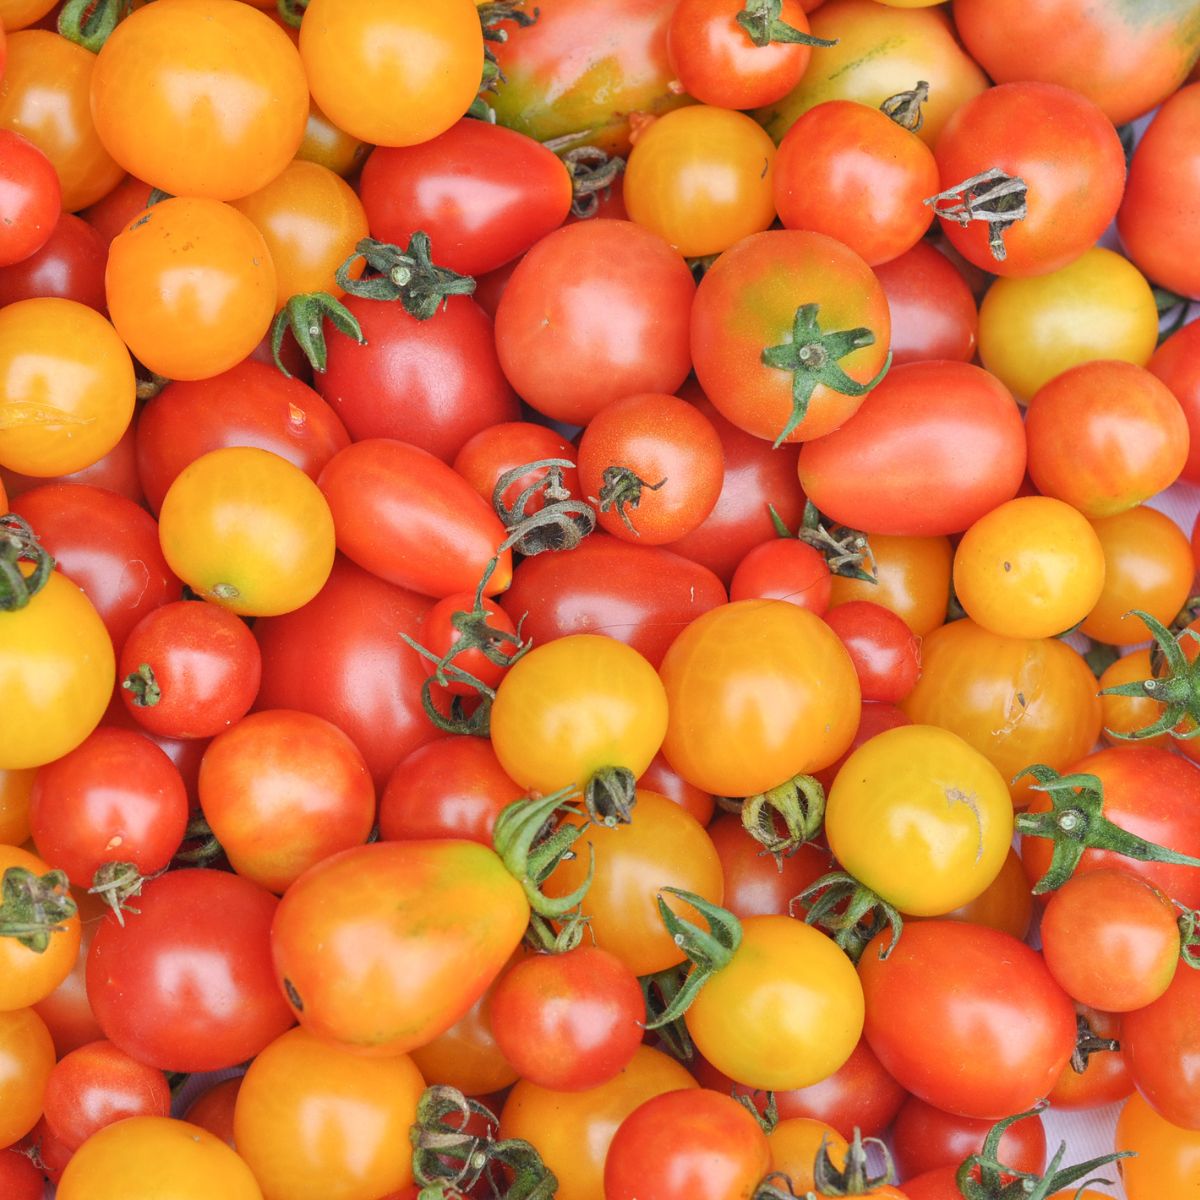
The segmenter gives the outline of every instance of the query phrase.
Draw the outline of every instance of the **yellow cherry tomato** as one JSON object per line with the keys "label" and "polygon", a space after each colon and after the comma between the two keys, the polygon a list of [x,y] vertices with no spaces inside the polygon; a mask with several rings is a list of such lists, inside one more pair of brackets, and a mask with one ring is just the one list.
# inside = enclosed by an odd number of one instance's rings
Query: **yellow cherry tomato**
{"label": "yellow cherry tomato", "polygon": [[[1146,696],[1101,695],[1102,728],[1101,733],[1104,741],[1112,745],[1128,744],[1127,739],[1120,736],[1134,733],[1150,726],[1159,720],[1164,709],[1161,703]],[[1103,672],[1097,685],[1100,690],[1154,678],[1155,672],[1151,659],[1151,649],[1140,649],[1118,659]],[[1170,743],[1170,733],[1163,733],[1138,743],[1147,746],[1164,746]],[[1136,618],[1130,618],[1130,622],[1137,624]]]}
{"label": "yellow cherry tomato", "polygon": [[349,134],[371,144],[390,146],[416,145],[436,137],[461,118],[479,91],[483,58],[483,37],[479,18],[472,0],[366,0],[310,0],[301,28],[300,49],[312,95],[328,118]]}
{"label": "yellow cherry tomato", "polygon": [[1158,314],[1150,284],[1128,260],[1113,251],[1096,246],[1065,267],[1049,274],[995,280],[982,300],[979,315],[979,353],[983,366],[999,378],[1022,403],[1028,401],[1044,384],[1067,369],[1095,359],[1119,360],[1144,366],[1157,346]]}
{"label": "yellow cherry tomato", "polygon": [[1082,514],[1062,501],[1040,496],[1026,496],[1003,503],[974,523],[964,534],[954,556],[954,583],[958,599],[969,616],[983,627],[1003,636],[1037,638],[1057,635],[1079,624],[1092,610],[1101,596],[1105,579],[1104,551],[1097,533]]}
{"label": "yellow cherry tomato", "polygon": [[918,916],[943,915],[978,897],[993,883],[1003,867],[1013,836],[1012,806],[1006,780],[984,756],[952,732],[930,725],[905,725],[877,734],[851,754],[835,779],[827,800],[825,830],[831,851],[846,871],[901,911]]}
{"label": "yellow cherry tomato", "polygon": [[[344,294],[333,278],[338,267],[353,256],[357,242],[369,234],[366,214],[355,192],[341,177],[322,165],[295,160],[265,187],[232,204],[260,231],[269,249],[276,273],[276,308],[282,308],[291,296],[322,291],[337,296]],[[358,258],[350,274],[360,276],[366,262]]]}
{"label": "yellow cherry tomato", "polygon": [[1171,625],[1189,596],[1195,570],[1189,539],[1169,517],[1143,505],[1112,516],[1092,521],[1092,526],[1100,541],[1105,561],[1105,582],[1099,598],[1081,627],[1081,633],[1102,642],[1121,647],[1146,641],[1147,629],[1137,617],[1125,615],[1135,609],[1147,612],[1166,625]]}
{"label": "yellow cherry tomato", "polygon": [[119,24],[98,54],[92,86],[92,109],[99,135],[112,156],[131,174],[173,195],[229,200],[255,192],[281,172],[300,145],[308,113],[308,89],[298,51],[286,34],[271,19],[248,4],[216,0],[160,0],[137,10]]}
{"label": "yellow cherry tomato", "polygon": [[332,568],[335,549],[333,519],[323,495],[306,474],[279,456],[257,448],[235,447],[213,451],[192,462],[172,483],[164,499],[159,516],[160,543],[170,568],[200,595],[241,615],[272,616],[290,612],[309,602],[324,585]]}
{"label": "yellow cherry tomato", "polygon": [[798,774],[819,770],[837,760],[851,744],[860,716],[861,693],[856,672],[845,648],[829,627],[815,614],[783,601],[744,600],[712,609],[686,627],[669,649],[659,670],[667,692],[670,715],[662,752],[676,772],[694,786],[715,795],[746,797],[782,784]]}
{"label": "yellow cherry tomato", "polygon": [[1173,1125],[1155,1111],[1140,1093],[1135,1091],[1126,1102],[1118,1119],[1115,1136],[1115,1149],[1134,1151],[1135,1156],[1120,1161],[1119,1168],[1128,1200],[1185,1200],[1189,1191],[1195,1191],[1200,1174],[1200,1131],[1186,1129]]}
{"label": "yellow cherry tomato", "polygon": [[796,1195],[801,1196],[815,1188],[814,1165],[821,1149],[825,1146],[835,1167],[843,1168],[848,1148],[847,1140],[831,1126],[819,1120],[803,1117],[782,1119],[767,1136],[771,1153],[772,1169],[787,1176]]}
{"label": "yellow cherry tomato", "polygon": [[949,599],[953,550],[947,537],[909,537],[872,534],[869,539],[876,583],[835,575],[832,580],[830,608],[855,600],[867,600],[880,605],[899,615],[916,635],[923,636],[944,624]]}
{"label": "yellow cherry tomato", "polygon": [[629,218],[659,234],[686,257],[718,254],[748,235],[767,229],[774,219],[773,176],[775,145],[761,127],[744,113],[699,104],[661,115],[638,134],[624,174],[623,195]]}
{"label": "yellow cherry tomato", "polygon": [[31,1007],[8,1012],[0,1011],[0,1148],[10,1146],[31,1130],[42,1114],[42,1102],[46,1081],[55,1063],[54,1044],[45,1023]]}
{"label": "yellow cherry tomato", "polygon": [[30,833],[30,799],[33,783],[36,773],[35,769],[14,770],[0,769],[0,845],[19,846],[29,839]]}
{"label": "yellow cherry tomato", "polygon": [[15,302],[0,310],[0,465],[22,474],[47,477],[73,473],[95,464],[115,447],[128,428],[134,409],[136,381],[129,353],[111,324],[91,308],[75,301],[56,298],[37,298]]}
{"label": "yellow cherry tomato", "polygon": [[1061,772],[1092,749],[1100,730],[1100,704],[1095,677],[1080,654],[1062,640],[1003,637],[965,619],[951,622],[925,637],[922,646],[922,672],[915,689],[900,705],[914,723],[935,725],[955,733],[987,758],[1008,782],[1015,805],[1021,806],[1030,802],[1029,779],[1014,786],[1010,781],[1032,763],[1044,763]]}
{"label": "yellow cherry tomato", "polygon": [[548,793],[570,786],[583,787],[594,774],[606,768],[627,768],[637,777],[643,774],[661,745],[667,722],[667,700],[662,684],[646,659],[629,646],[602,635],[570,635],[534,648],[508,671],[497,692],[490,719],[492,745],[505,773],[522,787]]}
{"label": "yellow cherry tomato", "polygon": [[116,329],[134,354],[151,370],[171,380],[207,379],[241,362],[261,342],[275,313],[276,273],[265,239],[248,218],[229,205],[211,199],[177,198],[162,201],[138,216],[111,244],[105,277],[108,308]]}
{"label": "yellow cherry tomato", "polygon": [[116,1121],[93,1134],[73,1155],[61,1177],[57,1193],[58,1200],[103,1200],[111,1196],[154,1196],[156,1200],[210,1200],[217,1195],[223,1200],[263,1200],[263,1194],[249,1167],[224,1141],[196,1125],[163,1117],[138,1116]]}
{"label": "yellow cherry tomato", "polygon": [[11,770],[42,766],[73,750],[96,728],[110,701],[115,680],[115,658],[111,639],[97,612],[82,590],[55,571],[24,608],[0,612],[0,693],[4,698],[3,718],[0,722],[0,769]]}
{"label": "yellow cherry tomato", "polygon": [[300,1027],[279,1036],[251,1062],[236,1099],[233,1133],[239,1156],[248,1163],[268,1200],[327,1200],[331,1198],[382,1197],[412,1182],[412,1148],[408,1137],[425,1083],[409,1056],[401,1054],[381,1058],[364,1056],[342,1046],[321,1040]]}
{"label": "yellow cherry tomato", "polygon": [[44,152],[60,178],[63,210],[73,212],[99,201],[121,181],[125,170],[105,149],[94,125],[89,100],[96,56],[53,31],[31,29],[9,36],[7,62],[0,85],[0,124],[26,137]]}
{"label": "yellow cherry tomato", "polygon": [[[668,886],[697,894],[717,905],[723,900],[724,878],[718,853],[704,828],[680,806],[658,793],[638,789],[631,822],[610,827],[592,823],[574,846],[575,856],[560,863],[543,888],[551,896],[567,896],[583,883],[594,862],[593,881],[582,903],[583,914],[590,919],[589,929],[597,944],[620,958],[637,976],[651,974],[683,961],[684,955],[663,925],[656,901],[661,888]],[[691,907],[676,897],[667,896],[668,906],[691,921],[700,920]]]}
{"label": "yellow cherry tomato", "polygon": [[762,1090],[792,1090],[821,1082],[844,1064],[861,1038],[864,1016],[862,985],[850,960],[832,940],[814,928],[787,916],[752,916],[742,921],[742,941],[729,962],[708,979],[685,1014],[685,1022],[699,1052],[717,1069],[735,1081]]}
{"label": "yellow cherry tomato", "polygon": [[370,148],[364,143],[341,130],[324,114],[315,101],[310,101],[309,114],[302,143],[296,153],[296,158],[323,166],[341,176],[347,176],[363,161]]}
{"label": "yellow cherry tomato", "polygon": [[38,21],[55,6],[55,0],[0,0],[0,26],[10,33],[24,28]]}

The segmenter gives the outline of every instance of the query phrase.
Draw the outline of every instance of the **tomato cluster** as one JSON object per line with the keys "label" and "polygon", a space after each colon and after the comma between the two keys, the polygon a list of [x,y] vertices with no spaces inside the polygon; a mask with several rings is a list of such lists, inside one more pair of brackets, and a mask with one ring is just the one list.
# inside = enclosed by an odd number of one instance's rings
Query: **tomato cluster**
{"label": "tomato cluster", "polygon": [[[1163,513],[1200,476],[1200,222],[1200,0],[278,0],[0,0],[0,1198],[167,1200],[823,1200],[1104,1199],[1119,1171],[1127,1200],[1176,1200],[1200,1188],[1200,566],[1200,540]],[[1111,1154],[1048,1147],[1045,1116],[1110,1106]]]}

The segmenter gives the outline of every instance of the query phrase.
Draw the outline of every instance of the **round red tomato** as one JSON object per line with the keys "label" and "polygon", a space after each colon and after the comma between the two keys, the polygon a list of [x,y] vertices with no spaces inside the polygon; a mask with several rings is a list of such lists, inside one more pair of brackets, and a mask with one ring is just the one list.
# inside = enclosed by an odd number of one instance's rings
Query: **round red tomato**
{"label": "round red tomato", "polygon": [[1165,340],[1147,363],[1147,369],[1167,385],[1178,400],[1188,424],[1189,434],[1187,459],[1182,470],[1182,477],[1190,483],[1200,483],[1200,321],[1191,321]]}
{"label": "round red tomato", "polygon": [[[991,1120],[957,1116],[942,1111],[912,1095],[902,1106],[893,1125],[891,1141],[895,1164],[901,1178],[905,1179],[946,1166],[958,1166],[969,1156],[979,1153],[993,1124]],[[1015,1170],[1040,1175],[1045,1166],[1046,1136],[1041,1117],[1034,1115],[1010,1125],[1001,1139],[997,1155],[998,1161]]]}
{"label": "round red tomato", "polygon": [[901,618],[887,609],[866,601],[851,601],[833,609],[825,615],[826,623],[832,628],[849,652],[858,676],[864,702],[879,701],[899,703],[913,690],[920,673],[920,642]]}
{"label": "round red tomato", "polygon": [[106,249],[104,241],[92,226],[72,214],[64,213],[59,216],[51,236],[38,251],[18,263],[0,270],[0,306],[26,299],[48,296],[73,300],[103,312],[105,305],[104,272]]}
{"label": "round red tomato", "polygon": [[[471,437],[460,449],[453,462],[454,470],[468,481],[488,504],[492,505],[497,483],[503,475],[537,461],[551,459],[574,462],[576,449],[554,430],[531,422],[517,421],[491,425]],[[507,509],[513,508],[522,494],[547,477],[550,467],[539,467],[514,479],[502,493],[501,500]],[[578,472],[572,467],[561,467],[563,488],[572,496],[580,495]],[[532,492],[523,509],[527,516],[540,511],[547,503],[544,489]]]}
{"label": "round red tomato", "polygon": [[877,266],[875,271],[887,297],[892,323],[891,346],[894,367],[914,362],[944,359],[968,362],[974,357],[978,334],[978,314],[976,301],[963,275],[947,256],[923,240],[900,256]]}
{"label": "round red tomato", "polygon": [[7,267],[27,259],[44,246],[54,231],[61,211],[61,191],[56,171],[46,155],[30,141],[9,129],[0,128],[0,267]]}

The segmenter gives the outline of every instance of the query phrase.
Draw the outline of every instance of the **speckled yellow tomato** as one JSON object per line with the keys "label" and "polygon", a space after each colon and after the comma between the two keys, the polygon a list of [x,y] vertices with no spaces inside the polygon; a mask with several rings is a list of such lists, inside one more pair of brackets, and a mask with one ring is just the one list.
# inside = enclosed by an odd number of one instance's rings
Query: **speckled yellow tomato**
{"label": "speckled yellow tomato", "polygon": [[189,465],[170,486],[160,509],[159,541],[170,568],[197,593],[241,615],[272,616],[294,611],[313,598],[329,578],[335,550],[333,519],[324,496],[308,476],[278,455],[257,448],[233,447],[210,452]]}
{"label": "speckled yellow tomato", "polygon": [[1047,497],[1027,496],[1005,502],[974,523],[965,533],[954,555],[954,584],[958,599],[970,617],[983,627],[1004,636],[1032,638],[1055,636],[1075,626],[1091,612],[1102,592],[1105,578],[1104,552],[1098,535],[1083,515],[1064,502]]}
{"label": "speckled yellow tomato", "polygon": [[659,234],[685,256],[703,256],[720,253],[750,234],[767,229],[775,217],[773,186],[774,142],[755,121],[741,113],[700,104],[663,115],[638,133],[624,175],[623,194],[629,218]]}
{"label": "speckled yellow tomato", "polygon": [[837,760],[849,746],[858,724],[861,696],[857,675],[847,652],[829,626],[811,612],[783,601],[743,600],[716,608],[693,621],[670,646],[660,669],[669,704],[669,719],[662,752],[675,770],[690,783],[711,794],[744,797],[784,783],[798,774],[815,772]]}
{"label": "speckled yellow tomato", "polygon": [[1012,805],[1005,779],[983,755],[951,732],[929,725],[908,725],[888,730],[867,741],[846,760],[828,795],[825,829],[831,850],[846,871],[901,911],[917,916],[941,916],[978,897],[991,885],[1004,865],[1013,834]]}

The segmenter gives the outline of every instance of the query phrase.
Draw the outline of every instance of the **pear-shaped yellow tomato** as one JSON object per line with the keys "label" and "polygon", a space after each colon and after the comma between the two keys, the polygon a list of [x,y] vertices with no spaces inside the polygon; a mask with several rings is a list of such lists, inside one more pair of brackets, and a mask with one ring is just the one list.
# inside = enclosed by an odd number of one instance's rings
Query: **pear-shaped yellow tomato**
{"label": "pear-shaped yellow tomato", "polygon": [[846,871],[899,910],[919,917],[946,914],[982,894],[1002,870],[1013,836],[1012,804],[1005,779],[983,755],[955,734],[933,726],[906,725],[876,735],[852,753],[836,777],[828,797],[825,825],[829,846]]}
{"label": "pear-shaped yellow tomato", "polygon": [[848,749],[859,722],[861,695],[858,679],[848,653],[828,625],[812,613],[784,601],[742,600],[712,610],[690,623],[670,647],[660,669],[669,702],[669,720],[662,753],[683,779],[708,793],[729,796],[749,796],[786,782],[797,774],[817,771],[835,761]]}

